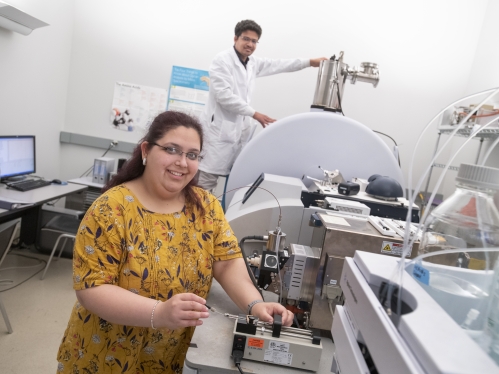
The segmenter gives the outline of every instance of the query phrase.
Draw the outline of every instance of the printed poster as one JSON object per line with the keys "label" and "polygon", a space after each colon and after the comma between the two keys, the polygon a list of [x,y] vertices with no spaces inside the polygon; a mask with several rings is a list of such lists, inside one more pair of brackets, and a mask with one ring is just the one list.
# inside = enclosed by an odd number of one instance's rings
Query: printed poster
{"label": "printed poster", "polygon": [[110,122],[112,127],[118,130],[128,131],[143,130],[147,127],[158,114],[165,111],[167,100],[167,90],[162,88],[157,88],[122,82],[115,82],[114,93]]}
{"label": "printed poster", "polygon": [[209,75],[208,71],[194,69],[176,66],[173,66],[171,76],[167,110],[174,110],[183,112],[199,119],[204,109],[204,105],[207,103],[209,90]]}

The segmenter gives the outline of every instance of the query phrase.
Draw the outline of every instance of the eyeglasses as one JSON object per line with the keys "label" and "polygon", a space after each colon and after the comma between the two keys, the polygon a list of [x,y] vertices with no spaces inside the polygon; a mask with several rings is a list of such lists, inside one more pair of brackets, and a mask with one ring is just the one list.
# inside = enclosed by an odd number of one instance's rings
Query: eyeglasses
{"label": "eyeglasses", "polygon": [[252,39],[246,36],[241,36],[242,39],[246,42],[250,42],[256,45],[256,44],[260,42],[256,39]]}
{"label": "eyeglasses", "polygon": [[201,161],[204,157],[194,152],[185,152],[181,150],[178,148],[171,146],[162,146],[156,143],[150,143],[157,146],[161,148],[169,154],[172,155],[182,156],[182,154],[185,154],[187,159],[193,161]]}

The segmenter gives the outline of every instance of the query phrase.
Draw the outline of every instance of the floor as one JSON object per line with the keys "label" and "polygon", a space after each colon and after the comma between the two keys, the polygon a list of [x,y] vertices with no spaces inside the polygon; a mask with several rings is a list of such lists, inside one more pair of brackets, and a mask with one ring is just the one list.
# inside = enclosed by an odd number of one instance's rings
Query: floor
{"label": "floor", "polygon": [[[35,374],[56,373],[57,364],[56,357],[59,345],[66,327],[72,308],[76,300],[76,296],[72,287],[72,260],[63,258],[52,262],[44,280],[40,280],[40,276],[44,268],[48,256],[40,254],[33,248],[13,249],[7,256],[0,269],[0,295],[8,315],[13,331],[12,335],[8,333],[4,320],[0,313],[0,374]],[[11,285],[1,281],[8,278],[14,281]]]}
{"label": "floor", "polygon": [[[48,373],[55,374],[57,369],[57,352],[69,319],[71,311],[76,300],[75,292],[72,288],[72,259],[63,258],[52,262],[44,280],[39,280],[49,256],[40,253],[33,247],[19,249],[12,249],[5,259],[0,268],[0,299],[4,305],[14,333],[9,334],[3,318],[0,312],[0,374],[43,374]],[[216,191],[218,196],[223,194],[225,178],[220,178]],[[14,282],[2,282],[5,278]]]}

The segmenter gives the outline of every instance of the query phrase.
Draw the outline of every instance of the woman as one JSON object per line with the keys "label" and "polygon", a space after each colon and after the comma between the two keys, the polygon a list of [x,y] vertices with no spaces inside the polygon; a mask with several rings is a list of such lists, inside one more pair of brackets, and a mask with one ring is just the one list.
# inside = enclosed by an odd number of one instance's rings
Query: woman
{"label": "woman", "polygon": [[210,317],[205,302],[214,276],[234,302],[246,313],[250,304],[251,314],[271,323],[273,314],[281,314],[285,325],[291,325],[293,315],[279,304],[260,302],[261,298],[248,276],[237,241],[224,216],[220,205],[214,196],[194,185],[193,178],[197,173],[203,142],[202,128],[194,118],[182,113],[169,111],[158,115],[126,164],[105,188],[106,192],[97,199],[87,212],[80,226],[74,247],[73,278],[77,299],[58,353],[58,373],[180,373],[188,346],[195,327],[202,324],[202,319]]}

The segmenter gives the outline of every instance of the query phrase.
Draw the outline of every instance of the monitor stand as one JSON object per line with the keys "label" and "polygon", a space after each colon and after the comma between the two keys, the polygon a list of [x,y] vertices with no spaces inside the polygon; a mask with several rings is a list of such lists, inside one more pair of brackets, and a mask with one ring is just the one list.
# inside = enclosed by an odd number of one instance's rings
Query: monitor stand
{"label": "monitor stand", "polygon": [[17,176],[2,178],[0,182],[3,183],[17,182],[20,181],[27,179],[27,176],[25,175],[21,175],[23,176]]}

